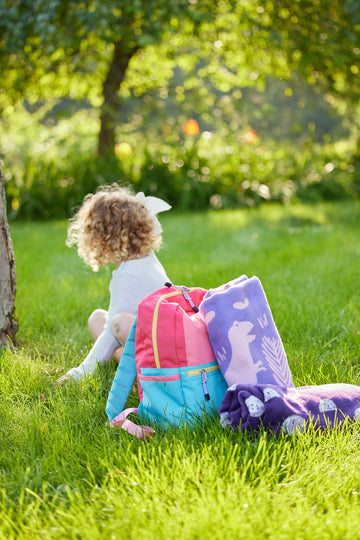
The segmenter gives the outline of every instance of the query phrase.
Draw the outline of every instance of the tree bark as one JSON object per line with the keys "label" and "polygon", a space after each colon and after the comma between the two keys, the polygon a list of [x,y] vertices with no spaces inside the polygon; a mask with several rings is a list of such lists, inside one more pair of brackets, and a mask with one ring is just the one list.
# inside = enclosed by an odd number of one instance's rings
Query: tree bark
{"label": "tree bark", "polygon": [[138,47],[125,50],[121,42],[116,42],[114,45],[113,57],[105,80],[103,84],[102,94],[104,99],[100,115],[100,129],[98,145],[98,155],[107,155],[114,150],[115,141],[116,113],[120,106],[120,101],[118,95],[120,87],[125,78],[126,70],[132,57],[138,49]]}
{"label": "tree bark", "polygon": [[7,220],[5,191],[2,171],[0,166],[0,344],[12,347],[15,343],[15,337],[18,327],[15,310],[16,277],[15,266],[15,257]]}

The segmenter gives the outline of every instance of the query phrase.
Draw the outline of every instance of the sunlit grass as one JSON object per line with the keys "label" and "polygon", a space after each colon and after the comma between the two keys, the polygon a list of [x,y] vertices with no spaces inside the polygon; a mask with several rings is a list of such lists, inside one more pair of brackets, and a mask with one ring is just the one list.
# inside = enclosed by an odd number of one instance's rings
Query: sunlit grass
{"label": "sunlit grass", "polygon": [[[10,224],[17,260],[17,312],[19,319],[18,350],[0,355],[0,539],[36,538],[57,539],[70,538],[229,539],[353,539],[359,527],[360,466],[359,425],[352,424],[320,434],[311,429],[296,438],[284,436],[277,439],[264,433],[258,437],[223,431],[217,422],[208,421],[191,431],[186,428],[157,433],[151,441],[144,443],[123,432],[111,431],[106,422],[105,404],[115,368],[112,362],[83,383],[53,388],[56,378],[82,359],[91,342],[85,325],[92,308],[107,306],[111,268],[102,269],[97,275],[83,265],[75,251],[65,247],[66,222]],[[282,207],[274,204],[251,210],[183,214],[169,213],[162,216],[164,247],[158,254],[174,283],[215,287],[243,273],[260,277],[288,356],[295,385],[340,382],[358,384],[360,372],[360,263],[360,205],[353,204]],[[137,395],[131,394],[130,405],[137,404]]]}

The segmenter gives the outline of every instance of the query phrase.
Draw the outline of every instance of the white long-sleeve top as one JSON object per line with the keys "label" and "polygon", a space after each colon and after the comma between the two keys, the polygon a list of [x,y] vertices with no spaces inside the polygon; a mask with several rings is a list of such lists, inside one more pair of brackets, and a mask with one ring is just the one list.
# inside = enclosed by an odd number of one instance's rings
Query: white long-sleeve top
{"label": "white long-sleeve top", "polygon": [[90,374],[95,371],[97,363],[102,363],[110,360],[113,356],[116,350],[120,345],[113,333],[111,329],[110,323],[113,317],[118,314],[124,312],[137,314],[139,304],[147,295],[164,286],[169,280],[163,267],[153,251],[149,256],[139,259],[135,259],[123,262],[117,269],[113,271],[111,280],[109,285],[110,297],[110,301],[104,329],[92,348],[84,360],[78,367],[70,369],[67,374],[77,380],[83,378],[86,374]]}

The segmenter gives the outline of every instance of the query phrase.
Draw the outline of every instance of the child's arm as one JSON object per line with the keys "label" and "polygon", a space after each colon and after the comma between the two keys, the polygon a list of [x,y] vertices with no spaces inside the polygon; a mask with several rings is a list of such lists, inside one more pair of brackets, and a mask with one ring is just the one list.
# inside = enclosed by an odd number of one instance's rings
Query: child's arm
{"label": "child's arm", "polygon": [[[89,353],[80,365],[71,369],[63,376],[57,380],[57,385],[71,378],[79,380],[95,372],[98,363],[108,362],[113,357],[115,352],[121,345],[114,335],[111,328],[111,321],[114,316],[121,312],[128,312],[130,307],[127,301],[127,295],[122,293],[125,289],[122,285],[121,281],[112,279],[110,286],[110,301],[105,326],[103,331],[97,339]],[[134,290],[131,286],[129,290]]]}

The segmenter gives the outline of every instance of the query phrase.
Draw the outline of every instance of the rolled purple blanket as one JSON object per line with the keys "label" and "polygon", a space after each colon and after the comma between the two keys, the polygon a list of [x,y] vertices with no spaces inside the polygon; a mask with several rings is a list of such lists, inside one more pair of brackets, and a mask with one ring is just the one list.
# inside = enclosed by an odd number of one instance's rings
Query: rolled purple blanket
{"label": "rolled purple blanket", "polygon": [[291,388],[268,385],[249,385],[237,384],[227,390],[223,399],[220,409],[220,420],[223,427],[230,426],[243,432],[248,429],[257,431],[262,427],[276,433],[291,433],[304,430],[310,421],[316,427],[324,429],[343,422],[345,418],[360,420],[360,386],[342,383]]}
{"label": "rolled purple blanket", "polygon": [[266,296],[260,281],[257,277],[248,278],[244,275],[218,288],[207,291],[200,306],[200,310],[207,325],[210,342],[215,356],[226,381],[229,386],[237,383],[248,384],[264,383],[289,387],[293,386],[292,378],[283,344],[274,322]]}

